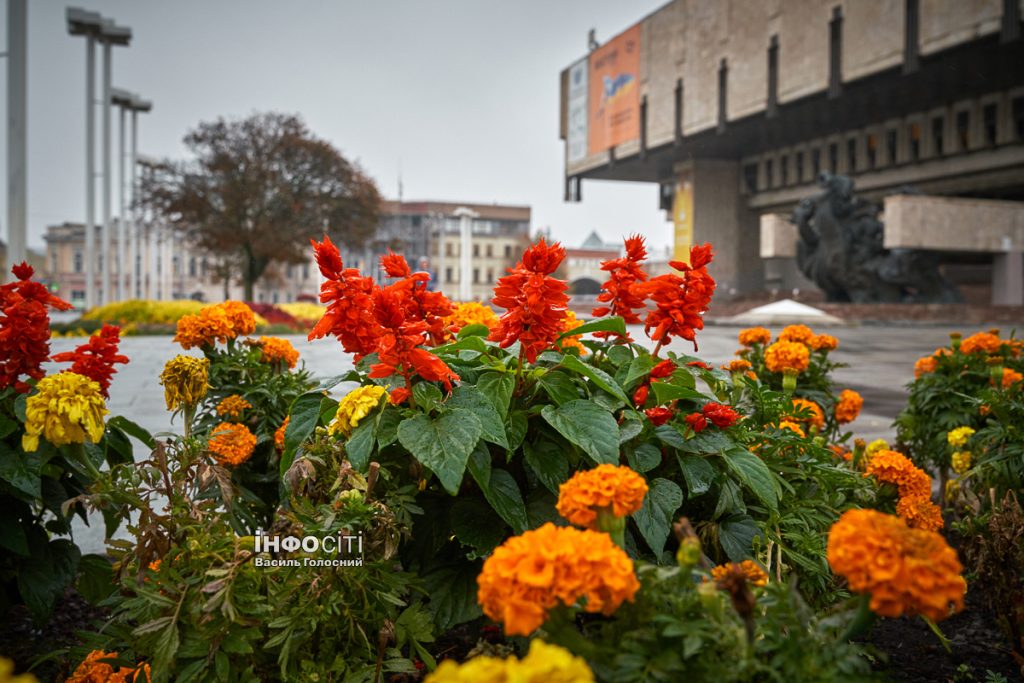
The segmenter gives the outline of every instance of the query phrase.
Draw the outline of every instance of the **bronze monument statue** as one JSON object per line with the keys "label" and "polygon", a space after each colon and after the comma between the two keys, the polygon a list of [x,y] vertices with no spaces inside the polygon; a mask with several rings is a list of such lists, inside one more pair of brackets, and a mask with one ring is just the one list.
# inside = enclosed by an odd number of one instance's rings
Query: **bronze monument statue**
{"label": "bronze monument statue", "polygon": [[797,263],[801,271],[824,291],[828,301],[862,303],[956,303],[962,301],[960,294],[941,274],[937,254],[926,250],[908,249],[885,249],[883,245],[883,225],[877,217],[881,209],[878,205],[853,195],[853,182],[850,178],[824,172],[819,175],[820,194],[801,200],[790,219],[798,228]]}

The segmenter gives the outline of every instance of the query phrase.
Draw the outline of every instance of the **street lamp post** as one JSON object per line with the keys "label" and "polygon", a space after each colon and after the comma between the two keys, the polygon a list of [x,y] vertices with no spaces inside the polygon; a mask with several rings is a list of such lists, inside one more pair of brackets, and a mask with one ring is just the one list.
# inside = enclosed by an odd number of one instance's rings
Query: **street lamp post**
{"label": "street lamp post", "polygon": [[26,144],[27,130],[27,5],[26,0],[8,0],[7,81],[7,169],[8,185],[7,192],[8,236],[6,272],[0,274],[1,282],[13,265],[26,259],[27,252],[27,225],[26,212],[27,192],[26,173],[27,159]]}
{"label": "street lamp post", "polygon": [[131,151],[130,174],[131,193],[130,226],[132,230],[133,253],[132,258],[132,296],[141,296],[141,260],[140,251],[141,229],[137,218],[138,196],[137,170],[138,160],[138,113],[152,110],[152,103],[135,95],[132,100],[131,117],[132,130],[131,139]]}
{"label": "street lamp post", "polygon": [[472,300],[472,284],[470,276],[472,268],[472,257],[470,252],[472,241],[472,220],[480,215],[467,207],[459,207],[452,214],[460,219],[460,266],[459,299],[464,302]]}
{"label": "street lamp post", "polygon": [[[112,53],[112,47],[116,45],[127,46],[131,39],[131,30],[126,27],[117,26],[110,20],[105,20],[101,23],[100,38],[103,48],[103,96],[102,131],[103,159],[102,207],[103,213],[101,292],[101,302],[105,304],[111,302],[111,274],[113,270],[110,255],[112,226],[111,185],[112,176],[111,163]],[[124,264],[119,262],[118,267],[119,277]]]}
{"label": "street lamp post", "polygon": [[[125,299],[125,288],[128,288],[129,297],[137,297],[138,287],[139,234],[135,226],[134,215],[137,193],[135,179],[135,165],[137,161],[137,115],[139,111],[149,111],[152,107],[151,103],[130,92],[115,87],[112,91],[112,103],[120,109],[119,152],[118,162],[119,175],[118,263],[117,297],[120,301]],[[127,147],[128,112],[131,112],[131,152]],[[129,178],[126,184],[126,157],[128,157]],[[132,247],[131,255],[127,255],[127,244],[130,240]]]}

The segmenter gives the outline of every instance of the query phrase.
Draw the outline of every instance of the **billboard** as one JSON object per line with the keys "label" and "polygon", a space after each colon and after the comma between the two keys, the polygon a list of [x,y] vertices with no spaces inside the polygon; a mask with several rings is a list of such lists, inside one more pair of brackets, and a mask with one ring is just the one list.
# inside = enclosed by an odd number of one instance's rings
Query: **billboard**
{"label": "billboard", "polygon": [[686,174],[679,178],[673,203],[674,245],[673,260],[689,262],[690,248],[693,242],[693,183]]}
{"label": "billboard", "polygon": [[641,26],[637,24],[593,51],[589,56],[589,117],[588,126],[590,154],[598,153],[625,142],[640,138],[640,117],[639,94]]}
{"label": "billboard", "polygon": [[579,162],[586,158],[588,151],[588,60],[584,58],[569,67],[568,82],[567,160],[571,163]]}

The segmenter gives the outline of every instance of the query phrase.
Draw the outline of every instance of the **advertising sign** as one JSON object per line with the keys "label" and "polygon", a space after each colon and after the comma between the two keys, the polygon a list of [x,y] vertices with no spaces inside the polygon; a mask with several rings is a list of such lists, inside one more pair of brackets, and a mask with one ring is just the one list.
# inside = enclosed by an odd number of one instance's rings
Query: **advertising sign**
{"label": "advertising sign", "polygon": [[588,153],[588,70],[588,60],[585,58],[570,66],[568,80],[568,105],[567,158],[570,163],[574,163],[584,160]]}
{"label": "advertising sign", "polygon": [[673,204],[674,242],[673,260],[689,262],[689,255],[693,240],[693,186],[691,181],[688,177],[684,176],[679,178]]}
{"label": "advertising sign", "polygon": [[639,96],[641,28],[639,23],[592,52],[589,57],[589,150],[591,154],[601,152],[625,142],[640,138],[640,115]]}

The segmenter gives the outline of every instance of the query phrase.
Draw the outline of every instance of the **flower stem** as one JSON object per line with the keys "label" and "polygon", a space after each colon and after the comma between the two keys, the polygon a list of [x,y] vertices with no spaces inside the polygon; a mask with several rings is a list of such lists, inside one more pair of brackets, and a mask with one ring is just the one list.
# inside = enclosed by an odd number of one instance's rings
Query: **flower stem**
{"label": "flower stem", "polygon": [[870,594],[862,594],[859,600],[857,613],[840,639],[842,641],[848,641],[863,635],[869,631],[874,622],[875,616],[870,607]]}

